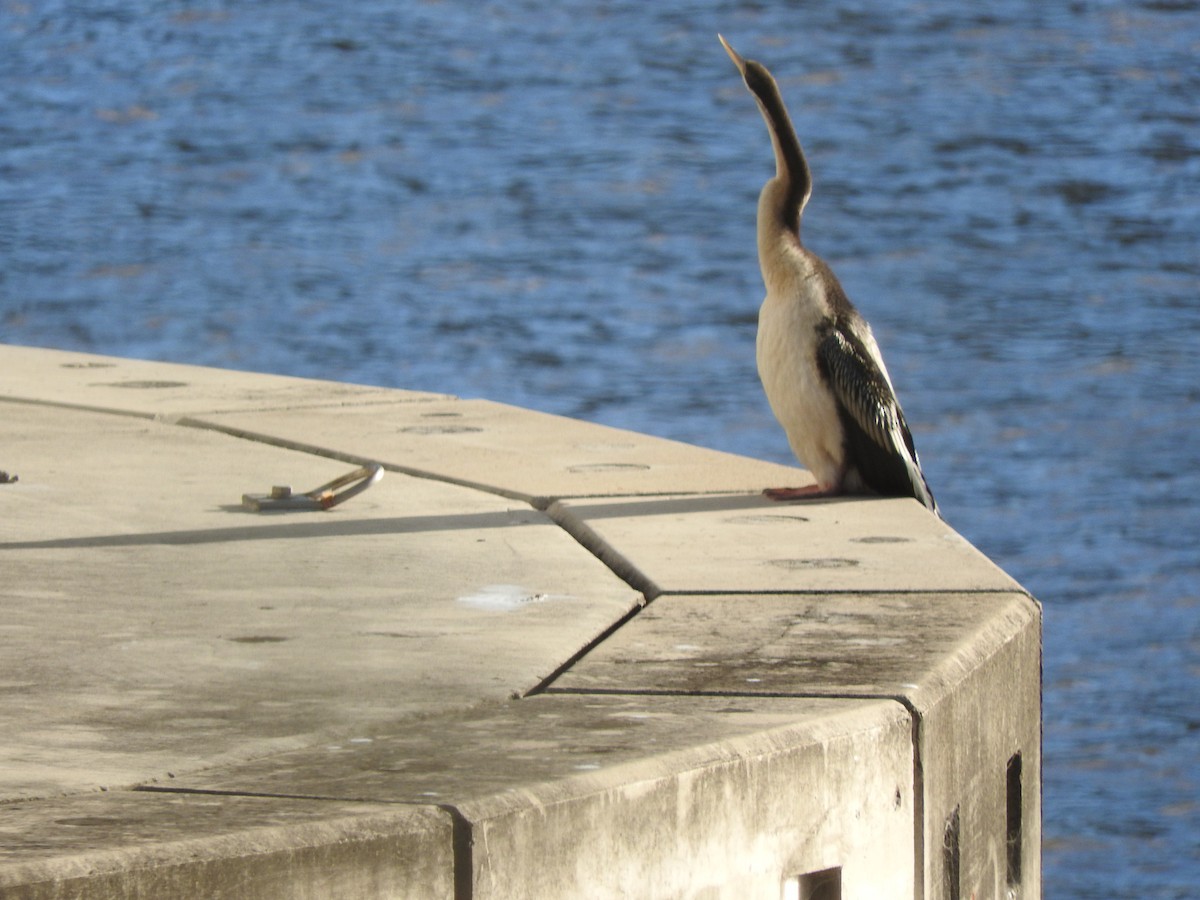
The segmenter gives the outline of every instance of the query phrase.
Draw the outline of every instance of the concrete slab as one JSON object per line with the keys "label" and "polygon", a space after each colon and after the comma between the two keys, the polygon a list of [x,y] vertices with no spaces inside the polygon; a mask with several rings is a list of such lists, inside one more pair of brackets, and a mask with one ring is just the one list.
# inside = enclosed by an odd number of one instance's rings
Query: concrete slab
{"label": "concrete slab", "polygon": [[[1040,608],[1025,595],[997,593],[663,596],[552,684],[549,693],[660,692],[698,696],[791,696],[896,697],[914,712],[918,771],[919,868],[924,898],[1004,896],[1018,886],[1040,887]],[[947,832],[953,822],[955,858],[946,857]],[[950,890],[950,872],[959,873],[960,893]]]}
{"label": "concrete slab", "polygon": [[1006,640],[1037,619],[1037,609],[1025,594],[987,593],[829,593],[661,597],[546,688],[551,692],[649,692],[783,696],[877,696],[901,698],[918,709],[933,705],[980,661],[973,655]]}
{"label": "concrete slab", "polygon": [[7,700],[0,708],[0,798],[10,799],[124,784],[321,741],[327,732],[363,737],[404,716],[470,706],[529,690],[641,602],[639,596],[543,515],[521,504],[447,484],[390,474],[364,494],[329,512],[259,515],[242,511],[240,495],[284,481],[309,489],[345,471],[344,464],[203,431],[75,410],[3,403],[8,436],[4,453],[21,481],[2,486],[5,515],[0,550],[5,608],[0,674]]}
{"label": "concrete slab", "polygon": [[[727,491],[760,491],[763,487],[812,483],[806,471],[627,431],[482,400],[460,400],[452,396],[23,347],[0,345],[0,399],[53,404],[181,422],[334,458],[379,461],[395,471],[441,479],[522,500],[543,509],[556,497]],[[21,474],[15,464],[6,461],[4,467]]]}
{"label": "concrete slab", "polygon": [[357,404],[415,402],[445,398],[449,395],[381,388],[265,374],[252,374],[223,369],[0,344],[0,399],[53,404],[146,417],[170,419],[202,411],[288,409]]}
{"label": "concrete slab", "polygon": [[914,878],[912,723],[902,705],[884,700],[539,695],[501,705],[421,720],[421,726],[378,735],[373,741],[291,753],[176,778],[161,787],[447,804],[470,827],[473,897],[718,897],[779,896],[786,878],[839,867],[844,898],[910,897]]}
{"label": "concrete slab", "polygon": [[554,498],[620,495],[657,495],[680,492],[755,491],[778,483],[805,484],[812,478],[803,470],[484,400],[457,400],[392,406],[343,406],[301,411],[207,414],[194,417],[195,424],[330,455],[346,445],[346,435],[353,434],[355,451],[395,469],[491,491],[545,508]]}
{"label": "concrete slab", "polygon": [[250,899],[303,898],[454,897],[454,826],[448,813],[436,808],[271,798],[117,792],[0,806],[0,895],[7,900],[60,900],[64,898],[102,898],[233,897]]}
{"label": "concrete slab", "polygon": [[842,592],[918,591],[1021,591],[1019,584],[915,500],[855,497],[781,504],[754,493],[719,496],[689,496],[559,501],[548,510],[553,517],[621,575],[653,597],[660,593],[716,593],[837,591]]}

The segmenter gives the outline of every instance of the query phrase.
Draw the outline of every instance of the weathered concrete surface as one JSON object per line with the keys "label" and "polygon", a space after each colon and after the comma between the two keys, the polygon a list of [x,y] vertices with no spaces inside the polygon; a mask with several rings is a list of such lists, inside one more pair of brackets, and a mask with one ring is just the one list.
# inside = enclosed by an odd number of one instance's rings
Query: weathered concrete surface
{"label": "weathered concrete surface", "polygon": [[631,691],[708,694],[896,697],[919,709],[936,705],[979,665],[979,655],[988,655],[1037,622],[1038,610],[1024,593],[863,593],[836,594],[688,595],[662,597],[550,685],[548,691]]}
{"label": "weathered concrete surface", "polygon": [[330,734],[366,735],[376,723],[492,701],[531,689],[640,601],[638,596],[543,515],[525,505],[453,485],[392,474],[357,499],[327,513],[256,515],[242,510],[240,495],[283,482],[313,488],[346,470],[342,463],[216,434],[123,417],[25,404],[5,404],[6,459],[21,481],[3,486],[4,538],[0,545],[8,649],[0,663],[8,689],[0,713],[0,800],[117,785],[310,743]]}
{"label": "weathered concrete surface", "polygon": [[[1008,889],[1008,838],[1016,837],[1019,847],[1021,897],[1041,895],[1041,613],[1035,602],[1024,600],[1024,615],[1013,605],[955,652],[944,671],[947,684],[917,699],[920,721],[919,748],[923,767],[924,813],[925,897],[949,897],[945,830],[953,815],[959,822],[960,897],[1005,897]],[[1007,767],[1019,754],[1020,822],[1014,834],[1007,831]]]}
{"label": "weathered concrete surface", "polygon": [[[487,898],[568,896],[734,898],[779,896],[782,880],[835,867],[841,868],[843,898],[906,897],[911,883],[911,749],[907,719],[895,705],[842,704],[842,713],[829,712],[820,726],[796,715],[799,726],[758,733],[729,745],[723,757],[701,765],[687,759],[650,756],[603,791],[571,798],[560,784],[551,793],[534,792],[534,804],[501,795],[462,804],[462,812],[472,823],[477,845],[488,850],[474,866],[475,897]],[[738,699],[730,707],[760,707]],[[529,850],[545,847],[546,858]]]}
{"label": "weathered concrete surface", "polygon": [[972,590],[1020,590],[1019,585],[914,499],[852,498],[784,504],[768,500],[756,492],[714,496],[688,496],[557,501],[549,510],[552,516],[626,578],[651,593],[715,593],[823,591]]}
{"label": "weathered concrete surface", "polygon": [[454,898],[453,824],[449,814],[437,808],[291,799],[134,792],[113,792],[0,805],[0,896],[8,900],[55,900],[80,897],[113,899],[198,897],[259,898],[401,897]]}
{"label": "weathered concrete surface", "polygon": [[902,705],[889,701],[855,702],[832,699],[727,698],[631,695],[540,695],[495,707],[422,720],[421,727],[378,736],[371,742],[295,752],[175,779],[172,786],[209,790],[449,804],[471,827],[473,897],[745,897],[777,895],[781,872],[798,874],[843,864],[846,896],[903,896],[912,888],[913,866],[911,718]]}
{"label": "weathered concrete surface", "polygon": [[758,492],[763,484],[781,480],[803,484],[811,480],[807,472],[662,439],[481,400],[452,400],[419,404],[400,404],[384,412],[373,405],[349,405],[302,411],[213,413],[194,416],[195,423],[326,453],[338,444],[340,434],[353,433],[360,452],[399,471],[412,471],[521,499],[541,508],[557,497],[632,495],[740,490]]}
{"label": "weathered concrete surface", "polygon": [[806,484],[813,480],[805,471],[640,434],[481,400],[461,400],[443,395],[347,385],[301,379],[0,345],[0,397],[151,417],[218,430],[338,458],[381,462],[391,469],[476,487],[544,507],[552,498],[622,494],[758,490],[766,483]]}
{"label": "weathered concrete surface", "polygon": [[234,410],[302,409],[355,404],[422,402],[453,399],[443,394],[398,390],[264,374],[0,344],[0,396],[32,402],[174,420],[193,413]]}
{"label": "weathered concrete surface", "polygon": [[[761,486],[805,483],[806,472],[487,402],[0,345],[0,412],[7,426],[0,466],[21,479],[2,486],[0,668],[0,897],[232,896],[705,897],[780,896],[788,881],[834,869],[843,898],[1002,896],[1010,875],[1010,837],[1021,843],[1019,896],[1040,896],[1040,611],[1012,580],[914,501],[861,499],[778,506],[760,498]],[[256,515],[241,510],[240,496],[284,482],[304,491],[347,471],[347,461],[381,461],[392,471],[371,490],[329,513]]]}
{"label": "weathered concrete surface", "polygon": [[1023,808],[1020,832],[1023,883],[1040,885],[1040,609],[1023,593],[916,593],[662,597],[554,683],[551,693],[637,691],[708,696],[776,696],[894,697],[913,711],[923,825],[916,844],[925,897],[946,897],[942,848],[944,826],[957,808],[963,851],[960,864],[962,897],[1003,897],[1008,887],[1006,768],[1014,755],[1020,754]]}

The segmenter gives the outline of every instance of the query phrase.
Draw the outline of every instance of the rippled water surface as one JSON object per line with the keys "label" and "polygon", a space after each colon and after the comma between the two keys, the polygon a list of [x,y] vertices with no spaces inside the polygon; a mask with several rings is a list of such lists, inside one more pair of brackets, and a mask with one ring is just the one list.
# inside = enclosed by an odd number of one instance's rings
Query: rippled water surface
{"label": "rippled water surface", "polygon": [[1191,0],[725,4],[404,2],[6,2],[0,8],[0,340],[482,396],[780,461],[790,456],[757,386],[752,347],[761,286],[753,247],[755,195],[771,169],[769,141],[755,107],[714,37],[717,31],[774,69],[810,157],[817,185],[804,222],[807,243],[831,262],[880,338],[946,519],[1045,602],[1045,881],[1047,898],[1182,898],[1200,895],[1200,552],[1200,362],[1200,104],[1200,4]]}

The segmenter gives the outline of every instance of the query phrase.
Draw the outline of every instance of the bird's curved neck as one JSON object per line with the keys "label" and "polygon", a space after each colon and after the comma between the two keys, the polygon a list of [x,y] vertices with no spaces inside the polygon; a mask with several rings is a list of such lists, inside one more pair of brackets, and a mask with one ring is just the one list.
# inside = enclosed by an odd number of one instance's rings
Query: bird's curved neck
{"label": "bird's curved neck", "polygon": [[[770,134],[776,162],[775,188],[770,193],[772,210],[759,210],[774,216],[778,224],[798,233],[801,213],[809,198],[812,186],[809,167],[786,108],[773,78],[751,86]],[[768,190],[764,189],[762,200],[767,200]]]}

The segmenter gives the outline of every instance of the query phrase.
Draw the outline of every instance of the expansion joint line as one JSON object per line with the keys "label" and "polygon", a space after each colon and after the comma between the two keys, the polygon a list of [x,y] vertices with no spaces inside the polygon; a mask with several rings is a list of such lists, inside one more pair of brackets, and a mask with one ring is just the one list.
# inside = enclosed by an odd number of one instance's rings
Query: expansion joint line
{"label": "expansion joint line", "polygon": [[452,835],[454,878],[454,900],[473,900],[473,848],[474,840],[471,821],[453,804],[437,804],[438,807],[450,817],[452,825]]}
{"label": "expansion joint line", "polygon": [[525,692],[519,697],[529,697],[544,693],[550,690],[554,682],[583,658],[639,614],[646,604],[640,602],[585,644],[531,689]]}

